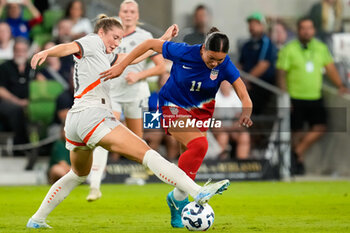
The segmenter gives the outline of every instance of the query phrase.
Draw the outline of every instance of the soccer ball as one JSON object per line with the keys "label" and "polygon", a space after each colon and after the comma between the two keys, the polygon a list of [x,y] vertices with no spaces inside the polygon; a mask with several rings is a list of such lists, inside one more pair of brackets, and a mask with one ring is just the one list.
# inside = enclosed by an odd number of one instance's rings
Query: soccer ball
{"label": "soccer ball", "polygon": [[185,206],[182,211],[181,217],[183,225],[189,230],[192,231],[205,231],[209,229],[213,223],[214,221],[214,212],[212,208],[209,204],[206,204],[202,206],[198,204],[195,202],[191,202]]}

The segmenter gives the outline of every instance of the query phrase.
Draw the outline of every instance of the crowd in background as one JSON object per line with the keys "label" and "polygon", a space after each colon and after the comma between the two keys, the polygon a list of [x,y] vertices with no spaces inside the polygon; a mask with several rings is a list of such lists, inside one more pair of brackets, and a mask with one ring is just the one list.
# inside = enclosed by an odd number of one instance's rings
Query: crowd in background
{"label": "crowd in background", "polygon": [[[14,132],[14,144],[28,144],[31,140],[28,124],[32,124],[30,114],[31,97],[30,86],[32,82],[54,81],[60,84],[62,90],[55,98],[55,111],[51,120],[50,124],[64,124],[65,117],[74,100],[73,95],[74,91],[73,82],[74,62],[71,56],[60,58],[50,57],[45,64],[37,71],[31,69],[29,63],[32,54],[40,50],[49,48],[57,44],[70,42],[92,32],[93,28],[92,20],[84,17],[86,7],[82,1],[71,1],[66,8],[61,10],[62,14],[50,12],[48,2],[38,9],[30,0],[14,1],[0,0],[0,109],[0,130]],[[342,93],[346,91],[337,72],[327,48],[322,44],[331,45],[331,34],[342,31],[342,6],[340,0],[322,0],[311,8],[309,15],[296,25],[289,25],[281,19],[273,19],[268,22],[264,15],[259,12],[252,13],[246,20],[251,38],[239,44],[238,60],[236,64],[240,69],[263,81],[272,85],[277,85],[291,94],[293,100],[312,101],[323,101],[321,96],[306,97],[295,95],[295,89],[302,88],[301,92],[309,92],[308,86],[300,87],[304,81],[292,79],[293,75],[307,75],[319,68],[326,68],[327,74]],[[251,159],[251,149],[255,143],[248,131],[240,127],[235,120],[240,112],[241,105],[237,96],[229,84],[223,83],[217,96],[215,118],[224,120],[224,129],[212,132],[213,139],[212,144],[217,144],[218,148],[215,153],[219,159],[226,159],[230,158],[243,159]],[[203,43],[205,36],[211,25],[211,11],[204,5],[200,5],[194,10],[193,19],[193,26],[184,29],[177,40],[192,44]],[[299,167],[296,172],[302,173],[303,154],[326,130],[326,119],[306,119],[302,118],[294,124],[299,124],[304,120],[310,124],[311,134],[305,138],[300,137],[293,148],[293,154]],[[248,89],[254,105],[254,115],[266,114],[267,106],[276,106],[273,97],[269,91],[253,83],[246,81]],[[169,159],[176,159],[179,154],[178,145],[167,136],[160,134],[145,133],[145,138],[153,149],[159,149],[160,145],[164,143]],[[69,170],[69,163],[68,154],[64,146],[64,136],[62,139],[53,145],[51,166],[64,161],[67,168],[63,173]],[[157,93],[169,76],[169,69],[159,79],[150,98],[149,104],[151,108],[156,106]],[[291,55],[285,50],[291,50],[289,43],[297,43],[305,47],[300,51],[307,56],[303,64],[296,64],[299,54]],[[322,73],[312,75],[314,83],[308,83],[304,85],[321,85]],[[313,27],[315,31],[315,36],[323,42],[314,42],[312,48],[306,46],[313,40]],[[280,82],[280,78],[276,69],[284,72],[282,77],[287,81],[287,86]],[[313,60],[318,52],[325,56],[325,61]],[[301,73],[295,74],[295,65],[300,65]],[[325,126],[311,133],[312,126]],[[231,41],[231,47],[236,42]],[[298,129],[303,126],[299,126],[292,129]],[[297,31],[291,29],[296,26]],[[305,43],[301,40],[306,39]]]}

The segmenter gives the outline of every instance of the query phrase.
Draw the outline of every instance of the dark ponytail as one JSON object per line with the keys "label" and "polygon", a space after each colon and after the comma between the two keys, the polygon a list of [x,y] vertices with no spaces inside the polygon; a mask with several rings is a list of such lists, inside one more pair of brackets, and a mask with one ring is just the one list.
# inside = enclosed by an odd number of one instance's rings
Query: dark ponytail
{"label": "dark ponytail", "polygon": [[205,49],[208,50],[216,52],[221,52],[228,53],[229,47],[229,40],[227,36],[223,33],[220,32],[216,27],[212,27],[209,31],[206,37],[205,43]]}

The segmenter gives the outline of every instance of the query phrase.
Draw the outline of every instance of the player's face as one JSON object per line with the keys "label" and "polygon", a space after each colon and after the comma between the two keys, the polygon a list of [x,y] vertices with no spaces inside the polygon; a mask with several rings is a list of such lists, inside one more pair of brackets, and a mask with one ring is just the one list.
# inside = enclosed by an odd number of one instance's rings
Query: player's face
{"label": "player's face", "polygon": [[204,62],[209,69],[212,69],[216,67],[222,63],[224,61],[227,54],[223,52],[216,52],[208,50],[205,50],[203,47],[202,49],[202,58]]}
{"label": "player's face", "polygon": [[315,29],[311,20],[305,20],[300,23],[298,30],[298,36],[300,40],[301,41],[306,43],[308,42],[314,37],[315,33]]}
{"label": "player's face", "polygon": [[109,30],[106,32],[104,32],[102,28],[99,31],[99,35],[103,41],[106,48],[106,52],[107,54],[112,53],[115,48],[118,47],[121,42],[121,40],[123,37],[124,31],[120,28],[114,26],[111,30]]}
{"label": "player's face", "polygon": [[139,15],[138,6],[134,3],[124,3],[126,4],[122,4],[119,12],[119,16],[125,28],[126,27],[131,27],[136,26],[139,19]]}

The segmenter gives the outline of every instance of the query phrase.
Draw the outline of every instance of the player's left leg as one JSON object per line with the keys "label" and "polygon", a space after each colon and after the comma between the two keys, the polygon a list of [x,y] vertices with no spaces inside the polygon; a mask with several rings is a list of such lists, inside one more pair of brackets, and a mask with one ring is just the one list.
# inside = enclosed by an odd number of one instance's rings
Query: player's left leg
{"label": "player's left leg", "polygon": [[90,171],[92,162],[92,155],[91,150],[82,150],[78,149],[75,151],[70,151],[70,157],[72,166],[72,170],[65,175],[55,183],[51,187],[38,210],[29,220],[27,224],[27,228],[51,228],[45,221],[48,215],[53,211],[55,207],[63,201],[75,187],[85,181]]}

